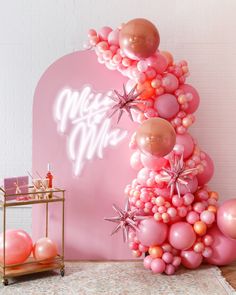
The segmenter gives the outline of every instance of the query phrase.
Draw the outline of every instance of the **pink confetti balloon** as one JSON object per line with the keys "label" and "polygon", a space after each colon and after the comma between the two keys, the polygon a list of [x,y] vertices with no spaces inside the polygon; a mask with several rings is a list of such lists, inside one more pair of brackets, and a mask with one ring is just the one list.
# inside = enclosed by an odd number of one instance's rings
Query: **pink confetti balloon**
{"label": "pink confetti balloon", "polygon": [[185,159],[189,158],[192,154],[193,153],[194,145],[193,139],[190,134],[186,133],[181,135],[179,134],[176,135],[176,144],[181,145],[184,147],[184,159]]}
{"label": "pink confetti balloon", "polygon": [[141,154],[141,161],[144,166],[148,168],[156,171],[162,169],[168,162],[168,160],[164,158],[160,157],[155,157],[151,155]]}
{"label": "pink confetti balloon", "polygon": [[194,113],[197,109],[199,105],[200,101],[200,98],[198,93],[196,89],[190,85],[186,84],[182,84],[184,85],[180,85],[179,89],[183,90],[185,93],[189,93],[192,94],[192,100],[188,102],[189,106],[188,107],[185,111],[189,113]]}
{"label": "pink confetti balloon", "polygon": [[[22,263],[27,259],[30,254],[32,250],[32,242],[31,238],[25,231],[21,230],[7,230],[5,234],[5,263],[9,265],[11,264],[15,264]],[[3,233],[1,233],[0,240],[0,262],[3,263]]]}
{"label": "pink confetti balloon", "polygon": [[148,218],[143,220],[142,220],[139,225],[139,231],[137,231],[137,237],[138,239],[141,243],[142,244],[146,246],[151,246],[160,245],[166,240],[168,231],[168,228],[166,224],[159,222],[158,222],[153,218]]}
{"label": "pink confetti balloon", "polygon": [[183,265],[187,268],[191,269],[195,269],[199,267],[202,262],[203,258],[201,254],[195,252],[195,251],[189,250],[191,251],[182,251],[181,254],[181,261]]}
{"label": "pink confetti balloon", "polygon": [[211,245],[212,250],[212,254],[211,257],[206,259],[206,260],[209,264],[218,265],[226,265],[232,262],[236,259],[236,250],[235,252],[236,246],[236,240],[231,239],[226,236],[221,232],[217,226],[218,225],[214,225],[213,227],[208,230],[208,234],[212,236],[213,240],[213,242]]}
{"label": "pink confetti balloon", "polygon": [[232,239],[236,239],[236,199],[231,199],[226,201],[218,208],[217,215],[217,224],[222,233],[226,236]]}
{"label": "pink confetti balloon", "polygon": [[205,153],[206,155],[205,159],[204,159],[206,162],[206,166],[204,168],[203,172],[198,174],[197,177],[199,185],[199,186],[203,186],[204,184],[208,183],[213,176],[214,174],[214,164],[212,160],[209,155]]}
{"label": "pink confetti balloon", "polygon": [[44,260],[54,258],[57,254],[58,253],[56,244],[50,239],[45,237],[40,239],[34,244],[33,251],[34,258],[37,260]]}
{"label": "pink confetti balloon", "polygon": [[155,100],[154,106],[158,113],[160,117],[166,119],[170,119],[174,117],[179,111],[179,105],[177,101],[175,96],[171,94],[164,94],[160,96]]}
{"label": "pink confetti balloon", "polygon": [[185,250],[191,247],[194,243],[196,239],[196,235],[194,231],[192,226],[186,222],[178,222],[171,225],[169,233],[169,241],[172,246],[177,249],[181,250]]}

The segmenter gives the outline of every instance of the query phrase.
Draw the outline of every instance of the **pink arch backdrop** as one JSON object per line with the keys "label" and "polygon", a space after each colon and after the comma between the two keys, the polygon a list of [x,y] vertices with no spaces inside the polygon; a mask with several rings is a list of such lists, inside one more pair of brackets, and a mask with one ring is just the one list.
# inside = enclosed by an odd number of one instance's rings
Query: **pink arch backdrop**
{"label": "pink arch backdrop", "polygon": [[[130,153],[128,146],[130,135],[137,126],[131,124],[127,116],[123,116],[119,126],[105,114],[111,104],[106,95],[108,91],[115,89],[119,90],[126,81],[125,77],[114,71],[110,71],[98,63],[94,52],[83,51],[70,54],[59,59],[48,68],[41,78],[37,86],[34,97],[33,114],[33,172],[37,171],[42,175],[46,174],[47,163],[51,163],[56,185],[66,189],[65,232],[65,259],[122,259],[131,258],[130,252],[118,234],[110,238],[111,225],[103,220],[104,216],[109,216],[111,212],[111,205],[115,203],[123,205],[122,195],[125,185],[134,178],[135,173],[129,166]],[[59,205],[49,205],[49,236],[60,246],[61,241],[60,226],[60,217],[61,211]],[[33,210],[33,236],[34,240],[44,235],[44,225],[41,221],[45,211],[43,207],[36,206]],[[133,127],[133,130],[126,130]]]}

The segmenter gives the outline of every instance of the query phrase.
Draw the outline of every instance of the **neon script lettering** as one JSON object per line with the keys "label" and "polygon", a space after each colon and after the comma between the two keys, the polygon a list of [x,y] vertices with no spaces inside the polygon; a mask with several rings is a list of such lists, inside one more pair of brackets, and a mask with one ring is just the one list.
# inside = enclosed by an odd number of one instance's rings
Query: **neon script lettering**
{"label": "neon script lettering", "polygon": [[115,146],[126,137],[128,131],[117,128],[112,128],[110,119],[107,114],[108,111],[114,103],[108,96],[112,94],[109,91],[105,94],[94,92],[90,86],[84,86],[81,91],[75,91],[69,88],[63,89],[59,94],[56,99],[54,107],[54,116],[57,123],[58,132],[68,134],[67,144],[68,154],[69,158],[74,162],[74,171],[75,175],[80,175],[85,164],[85,160],[90,160],[97,156],[98,158],[103,159],[104,149],[110,146]]}

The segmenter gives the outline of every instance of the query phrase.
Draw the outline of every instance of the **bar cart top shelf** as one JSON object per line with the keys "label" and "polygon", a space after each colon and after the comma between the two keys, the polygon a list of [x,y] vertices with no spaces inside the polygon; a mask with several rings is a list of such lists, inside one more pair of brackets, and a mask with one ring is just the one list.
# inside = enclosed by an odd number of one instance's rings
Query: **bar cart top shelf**
{"label": "bar cart top shelf", "polygon": [[[2,188],[4,187],[0,187],[0,207],[7,207],[18,206],[34,204],[47,203],[57,202],[61,202],[65,200],[63,195],[64,195],[65,190],[63,189],[58,188],[54,188],[43,191],[42,190],[34,192],[35,191],[31,191],[33,188],[33,186],[28,186],[28,192],[21,193],[9,194]],[[22,196],[30,197],[27,199],[17,199]],[[47,196],[50,194],[50,197]]]}

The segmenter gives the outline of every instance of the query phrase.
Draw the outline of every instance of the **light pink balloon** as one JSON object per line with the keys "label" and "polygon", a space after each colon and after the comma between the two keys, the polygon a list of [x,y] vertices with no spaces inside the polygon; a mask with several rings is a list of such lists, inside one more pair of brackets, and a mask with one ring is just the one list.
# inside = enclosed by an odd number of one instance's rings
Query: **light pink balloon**
{"label": "light pink balloon", "polygon": [[146,269],[150,269],[151,268],[151,264],[153,260],[153,258],[149,255],[145,257],[143,261],[144,265],[145,270]]}
{"label": "light pink balloon", "polygon": [[199,267],[202,262],[203,258],[201,254],[194,252],[196,251],[191,250],[189,251],[182,251],[181,254],[181,261],[183,265],[187,268],[191,269],[195,269]]}
{"label": "light pink balloon", "polygon": [[[30,236],[24,231],[19,229],[20,230],[7,230],[5,234],[5,263],[9,265],[12,264],[22,263],[27,259],[30,254],[32,250],[32,241]],[[1,233],[0,240],[0,262],[3,263],[3,233]]]}
{"label": "light pink balloon", "polygon": [[186,185],[184,184],[179,184],[179,187],[181,195],[185,195],[187,193],[195,193],[197,191],[198,187],[198,181],[196,177],[192,177],[194,178],[188,180],[186,179],[187,184]]}
{"label": "light pink balloon", "polygon": [[174,117],[179,111],[179,105],[177,101],[175,96],[171,94],[164,94],[160,96],[155,100],[154,106],[158,113],[160,117],[166,119],[170,119]]}
{"label": "light pink balloon", "polygon": [[147,180],[149,179],[150,169],[146,168],[142,168],[138,173],[137,176],[137,180],[138,178],[139,183],[143,185],[146,184]]}
{"label": "light pink balloon", "polygon": [[213,176],[214,174],[214,164],[212,160],[208,154],[206,154],[206,156],[204,160],[206,161],[206,168],[205,166],[203,172],[198,174],[197,177],[199,185],[199,186],[203,186],[204,184],[208,183]]}
{"label": "light pink balloon", "polygon": [[209,229],[207,233],[212,236],[214,241],[213,242],[211,246],[212,250],[212,255],[211,257],[206,259],[206,260],[209,264],[218,265],[226,265],[236,260],[236,250],[235,252],[236,246],[236,240],[231,239],[227,237],[221,232],[217,226],[218,225],[214,225],[213,227]]}
{"label": "light pink balloon", "polygon": [[226,201],[218,208],[217,213],[217,224],[222,233],[226,236],[232,239],[236,239],[236,199],[231,199]]}
{"label": "light pink balloon", "polygon": [[151,263],[151,269],[153,272],[154,273],[163,273],[166,267],[166,265],[162,259],[158,258],[154,259],[153,260]]}
{"label": "light pink balloon", "polygon": [[193,139],[190,134],[186,133],[184,134],[180,134],[176,135],[176,144],[182,145],[184,148],[184,159],[186,159],[192,155],[194,147],[194,144]]}
{"label": "light pink balloon", "polygon": [[196,235],[194,231],[192,226],[186,222],[178,222],[171,225],[169,233],[169,241],[172,246],[177,249],[181,250],[185,250],[190,248],[194,243],[196,239]]}
{"label": "light pink balloon", "polygon": [[164,55],[160,54],[161,53],[156,53],[154,56],[147,58],[147,62],[149,66],[154,68],[158,74],[160,74],[164,72],[168,66],[168,62]]}
{"label": "light pink balloon", "polygon": [[179,89],[183,90],[186,94],[189,93],[193,94],[192,95],[192,99],[189,103],[188,101],[189,106],[188,107],[185,111],[189,113],[194,113],[197,109],[199,105],[200,101],[200,98],[198,93],[196,89],[190,85],[186,84],[184,84],[180,86]]}
{"label": "light pink balloon", "polygon": [[130,164],[132,168],[136,170],[141,170],[139,169],[143,168],[143,166],[141,162],[140,156],[140,152],[139,151],[135,151],[131,156],[130,160]]}
{"label": "light pink balloon", "polygon": [[165,75],[164,76],[162,80],[162,85],[164,88],[166,92],[171,93],[175,91],[178,87],[179,86],[179,82],[175,75],[174,75],[170,73],[169,73]]}
{"label": "light pink balloon", "polygon": [[165,166],[168,162],[168,160],[164,158],[160,157],[156,157],[151,155],[141,154],[141,161],[144,166],[150,169],[155,170],[159,170]]}
{"label": "light pink balloon", "polygon": [[160,245],[165,241],[167,237],[168,229],[167,225],[161,222],[157,222],[154,218],[148,218],[143,220],[142,220],[139,225],[139,229],[137,232],[137,237],[141,244],[147,246],[151,246]]}
{"label": "light pink balloon", "polygon": [[58,253],[56,244],[50,239],[45,237],[40,239],[34,244],[33,251],[34,258],[37,260],[44,260],[54,258],[57,254]]}
{"label": "light pink balloon", "polygon": [[119,30],[117,30],[119,29],[115,30],[109,33],[108,38],[108,42],[110,45],[114,45],[118,46],[119,44]]}

